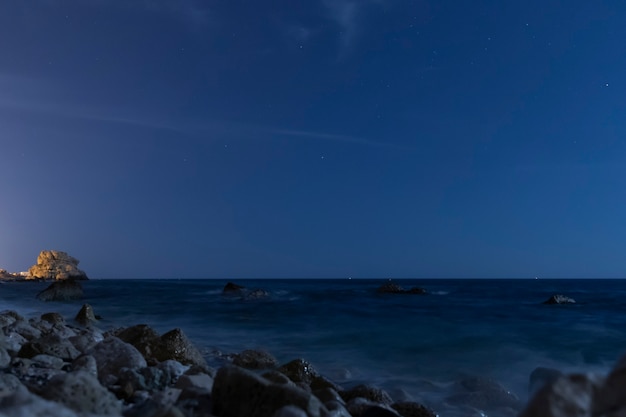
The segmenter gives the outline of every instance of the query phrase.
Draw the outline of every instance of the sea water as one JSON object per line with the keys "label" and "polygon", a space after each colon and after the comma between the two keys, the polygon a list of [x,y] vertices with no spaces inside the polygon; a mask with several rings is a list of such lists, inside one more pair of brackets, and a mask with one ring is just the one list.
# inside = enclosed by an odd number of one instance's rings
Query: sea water
{"label": "sea water", "polygon": [[[527,399],[529,374],[538,366],[554,368],[567,372],[606,372],[626,350],[626,280],[584,280],[481,280],[467,279],[399,280],[393,281],[405,287],[419,286],[427,289],[429,295],[377,294],[376,289],[387,280],[326,279],[314,280],[239,280],[234,282],[251,289],[262,288],[270,294],[265,298],[248,300],[222,295],[225,280],[91,280],[82,282],[86,294],[83,300],[67,302],[40,302],[34,296],[49,283],[6,283],[0,286],[0,310],[13,309],[30,318],[56,310],[70,320],[85,302],[92,305],[96,314],[103,316],[99,326],[104,329],[146,323],[162,333],[178,326],[204,353],[211,364],[219,365],[220,354],[235,353],[245,349],[261,349],[271,352],[281,363],[300,357],[309,360],[319,372],[342,384],[372,383],[398,395],[435,405],[455,381],[466,376],[479,376],[495,379],[523,399]],[[575,305],[543,305],[545,300],[555,293],[562,293],[577,300]]]}

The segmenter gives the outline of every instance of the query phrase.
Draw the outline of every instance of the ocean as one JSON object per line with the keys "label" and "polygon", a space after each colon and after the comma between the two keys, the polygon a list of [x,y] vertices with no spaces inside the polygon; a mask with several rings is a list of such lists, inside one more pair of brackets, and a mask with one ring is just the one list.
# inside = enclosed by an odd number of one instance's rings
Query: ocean
{"label": "ocean", "polygon": [[[392,395],[413,399],[436,407],[456,381],[467,376],[479,376],[496,380],[523,400],[527,400],[529,374],[539,366],[553,368],[566,372],[606,372],[626,351],[626,280],[466,279],[393,280],[406,288],[419,285],[428,291],[429,295],[377,294],[376,289],[387,280],[328,279],[310,280],[236,280],[237,284],[266,290],[270,296],[255,301],[221,295],[227,280],[91,280],[82,282],[85,292],[84,300],[65,302],[40,302],[34,296],[50,283],[6,283],[0,286],[0,310],[13,309],[30,318],[51,311],[61,312],[68,319],[75,315],[83,303],[90,303],[101,318],[100,327],[104,329],[146,323],[161,333],[179,326],[205,354],[209,362],[218,367],[224,355],[251,348],[269,351],[282,362],[298,358],[308,359],[319,372],[344,385],[370,383],[386,388]],[[557,292],[576,299],[575,305],[543,305],[543,301]]]}

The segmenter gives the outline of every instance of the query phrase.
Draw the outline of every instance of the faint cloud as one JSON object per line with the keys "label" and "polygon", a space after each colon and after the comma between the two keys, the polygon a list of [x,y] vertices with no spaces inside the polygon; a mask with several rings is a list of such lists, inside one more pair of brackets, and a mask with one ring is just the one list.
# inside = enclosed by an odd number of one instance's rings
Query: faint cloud
{"label": "faint cloud", "polygon": [[333,20],[340,29],[340,44],[344,49],[352,46],[358,37],[361,27],[361,20],[364,9],[372,4],[382,6],[393,0],[322,0],[323,4],[327,11],[330,19]]}
{"label": "faint cloud", "polygon": [[384,147],[407,150],[408,148],[399,145],[367,139],[359,137],[350,136],[311,131],[284,129],[261,128],[269,133],[277,135],[315,139],[344,142],[376,147]]}

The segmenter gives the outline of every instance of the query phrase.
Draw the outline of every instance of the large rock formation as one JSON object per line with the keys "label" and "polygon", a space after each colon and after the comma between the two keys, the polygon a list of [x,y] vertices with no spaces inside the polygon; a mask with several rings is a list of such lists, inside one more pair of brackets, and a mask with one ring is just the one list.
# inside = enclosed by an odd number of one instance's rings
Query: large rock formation
{"label": "large rock formation", "polygon": [[69,255],[65,252],[52,250],[43,250],[39,255],[37,259],[37,264],[32,266],[29,270],[29,278],[34,279],[49,279],[54,280],[75,279],[79,279],[83,280],[88,279],[86,273],[78,268],[79,260]]}
{"label": "large rock formation", "polygon": [[73,280],[63,280],[54,282],[45,289],[36,295],[36,298],[42,301],[66,301],[70,300],[81,299],[84,295],[83,289],[80,283],[72,279]]}

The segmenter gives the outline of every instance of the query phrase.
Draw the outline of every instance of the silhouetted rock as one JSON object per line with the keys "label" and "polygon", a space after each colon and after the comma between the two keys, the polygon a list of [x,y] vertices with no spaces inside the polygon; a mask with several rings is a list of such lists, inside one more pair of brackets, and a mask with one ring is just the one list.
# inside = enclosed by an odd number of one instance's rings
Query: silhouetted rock
{"label": "silhouetted rock", "polygon": [[533,394],[545,385],[553,382],[564,374],[560,371],[555,369],[543,367],[536,367],[531,373],[529,379],[529,393]]}
{"label": "silhouetted rock", "polygon": [[544,301],[543,305],[544,304],[573,304],[577,302],[573,299],[564,295],[560,294],[556,294],[551,296],[548,300]]}
{"label": "silhouetted rock", "polygon": [[413,287],[408,290],[405,289],[399,285],[394,283],[389,282],[382,285],[377,289],[377,293],[382,294],[418,294],[423,295],[428,293],[425,289],[418,287]]}
{"label": "silhouetted rock", "polygon": [[278,362],[276,358],[267,352],[255,350],[247,350],[235,355],[233,359],[233,364],[247,369],[265,369],[272,368],[278,365]]}
{"label": "silhouetted rock", "polygon": [[242,293],[245,289],[245,287],[236,284],[231,282],[228,282],[224,287],[222,291],[223,294],[238,294]]}
{"label": "silhouetted rock", "polygon": [[37,294],[37,299],[44,301],[64,301],[77,299],[81,299],[84,295],[82,286],[77,281],[73,280],[63,280],[54,282],[44,290]]}

